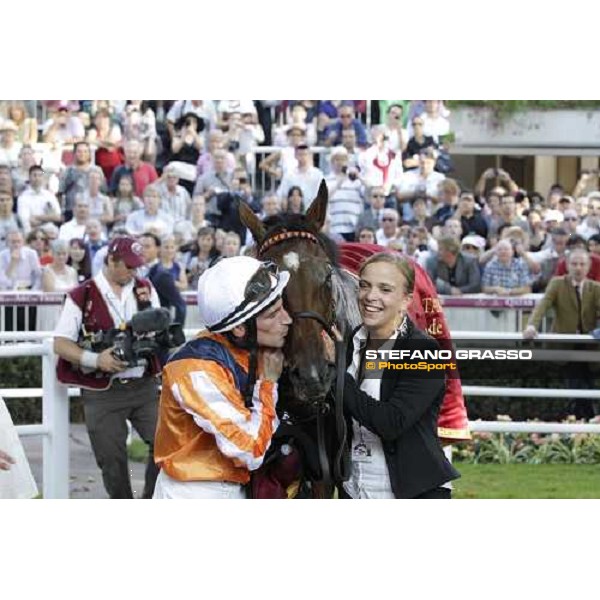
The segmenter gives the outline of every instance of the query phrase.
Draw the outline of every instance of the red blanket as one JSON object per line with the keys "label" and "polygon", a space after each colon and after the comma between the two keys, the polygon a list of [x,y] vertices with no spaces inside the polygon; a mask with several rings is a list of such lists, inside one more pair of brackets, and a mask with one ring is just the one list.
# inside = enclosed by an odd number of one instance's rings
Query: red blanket
{"label": "red blanket", "polygon": [[[413,303],[409,310],[409,316],[418,327],[426,331],[433,337],[446,340],[452,339],[450,334],[435,287],[425,270],[415,260],[410,259],[415,269],[415,285],[413,295]],[[446,378],[446,392],[438,420],[438,434],[447,444],[455,441],[471,439],[468,429],[468,418],[461,387],[461,383],[458,377]],[[351,243],[343,243],[338,246],[340,257],[340,266],[357,275],[361,263],[367,258],[376,253],[389,250],[378,245]]]}

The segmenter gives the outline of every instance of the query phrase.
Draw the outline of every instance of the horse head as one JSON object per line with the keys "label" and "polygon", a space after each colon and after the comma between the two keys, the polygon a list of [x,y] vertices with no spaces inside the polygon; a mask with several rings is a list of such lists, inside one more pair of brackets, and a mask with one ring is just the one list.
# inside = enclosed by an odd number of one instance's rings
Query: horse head
{"label": "horse head", "polygon": [[280,268],[290,271],[290,280],[286,288],[284,298],[286,308],[295,321],[289,333],[284,351],[295,399],[303,403],[324,402],[335,375],[333,366],[326,361],[324,354],[323,337],[336,321],[336,305],[334,291],[337,261],[335,244],[321,232],[327,213],[328,194],[326,184],[322,181],[317,195],[305,215],[281,215],[268,218],[263,224],[246,204],[240,203],[240,219],[251,230],[257,245],[257,258],[275,262]]}

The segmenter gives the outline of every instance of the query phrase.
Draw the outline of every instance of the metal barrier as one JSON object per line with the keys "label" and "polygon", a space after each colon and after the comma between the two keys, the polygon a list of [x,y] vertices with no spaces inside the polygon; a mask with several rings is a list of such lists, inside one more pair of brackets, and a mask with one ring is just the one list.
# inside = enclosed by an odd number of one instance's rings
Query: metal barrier
{"label": "metal barrier", "polygon": [[[69,498],[69,398],[80,395],[78,388],[68,388],[57,381],[55,374],[55,356],[50,332],[1,332],[0,337],[0,359],[18,356],[42,356],[42,388],[2,389],[0,395],[9,400],[13,398],[43,398],[42,424],[22,425],[16,426],[20,436],[43,435],[43,498]],[[564,423],[470,421],[469,425],[472,432],[516,432],[539,433],[600,433],[600,424]],[[481,386],[463,386],[464,396],[491,396],[545,398],[562,398],[567,397],[593,399],[600,399],[600,390],[585,390],[489,387]],[[510,333],[455,331],[451,333],[455,339],[522,340],[522,336]],[[589,343],[593,338],[587,334],[579,336],[555,334],[539,335],[539,341],[563,341]],[[192,337],[197,330],[186,330],[186,337]]]}
{"label": "metal barrier", "polygon": [[[520,298],[495,296],[482,294],[475,294],[462,297],[440,296],[450,329],[461,329],[465,326],[478,327],[483,331],[492,332],[499,335],[503,332],[512,332],[521,331],[523,324],[523,311],[531,311],[542,294],[530,294]],[[39,291],[1,291],[0,296],[0,331],[34,331],[38,329],[46,329],[51,323],[52,319],[46,318],[46,307],[62,306],[65,294],[61,292],[47,293]],[[188,311],[185,324],[187,328],[200,327],[197,311]],[[197,302],[196,292],[187,291],[182,294],[188,306],[195,306]],[[489,313],[504,315],[501,319],[489,317]],[[546,319],[541,330],[545,331]],[[17,315],[22,315],[20,324]]]}

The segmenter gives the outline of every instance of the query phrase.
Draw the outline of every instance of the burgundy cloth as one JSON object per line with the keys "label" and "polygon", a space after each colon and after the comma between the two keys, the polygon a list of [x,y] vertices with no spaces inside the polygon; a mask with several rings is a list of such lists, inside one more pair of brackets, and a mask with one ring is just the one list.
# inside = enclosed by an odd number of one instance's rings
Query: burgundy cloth
{"label": "burgundy cloth", "polygon": [[141,266],[145,263],[142,246],[136,239],[129,237],[119,237],[114,239],[108,244],[107,254],[112,256],[116,259],[121,259],[128,268],[137,268]]}
{"label": "burgundy cloth", "polygon": [[114,171],[120,165],[124,164],[124,154],[123,149],[120,147],[115,149],[99,148],[96,150],[95,157],[95,164],[101,168],[107,182],[110,182]]}
{"label": "burgundy cloth", "polygon": [[287,455],[280,454],[269,464],[261,468],[253,473],[251,486],[253,499],[288,499],[287,488],[295,482],[299,481],[301,477],[301,462],[300,455],[297,449],[291,447],[291,453]]}
{"label": "burgundy cloth", "polygon": [[[409,316],[418,327],[440,341],[443,347],[449,344],[451,337],[435,287],[425,270],[413,259],[406,257],[413,265],[415,269],[415,284],[413,294],[413,302],[409,310]],[[446,392],[438,420],[438,428],[448,430],[448,440],[460,440],[471,439],[468,430],[468,418],[459,377],[446,378]],[[340,266],[357,275],[361,264],[367,258],[379,252],[396,252],[375,244],[343,243],[338,245],[340,260]],[[445,435],[439,435],[445,440]]]}
{"label": "burgundy cloth", "polygon": [[[592,253],[589,255],[591,261],[589,270],[587,276],[587,278],[600,283],[600,257]],[[558,276],[567,275],[566,258],[561,258],[558,263],[554,275]]]}
{"label": "burgundy cloth", "polygon": [[[107,331],[114,328],[114,323],[102,294],[93,280],[88,280],[68,293],[75,304],[83,311],[83,325],[88,333],[95,333],[99,331]],[[95,371],[91,373],[83,373],[79,368],[63,358],[59,357],[57,365],[57,379],[63,383],[74,385],[93,390],[104,390],[109,388],[111,384],[111,375],[101,371]],[[134,289],[139,303],[150,299],[151,285],[147,279],[135,278]],[[154,356],[149,368],[149,375],[156,375],[160,370],[158,359]]]}

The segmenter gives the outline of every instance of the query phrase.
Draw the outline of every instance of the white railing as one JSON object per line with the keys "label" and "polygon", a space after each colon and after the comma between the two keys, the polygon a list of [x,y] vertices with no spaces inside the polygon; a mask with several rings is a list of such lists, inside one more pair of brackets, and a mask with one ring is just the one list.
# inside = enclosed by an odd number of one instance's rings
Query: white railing
{"label": "white railing", "polygon": [[[55,357],[52,338],[38,337],[38,343],[27,342],[16,344],[8,344],[0,345],[0,358],[31,356],[40,356],[42,361],[42,424],[16,426],[20,436],[43,435],[43,498],[69,498],[69,409],[68,388],[57,381],[55,374]],[[0,395],[6,398],[17,397],[19,390],[0,390]],[[19,397],[28,397],[23,389]],[[1,334],[1,340],[8,334]]]}
{"label": "white railing", "polygon": [[[520,298],[503,297],[481,294],[474,294],[462,297],[441,296],[447,321],[451,329],[459,329],[463,327],[479,327],[482,331],[503,330],[516,332],[523,329],[524,312],[532,310],[542,296],[541,294],[530,294]],[[0,291],[0,331],[34,330],[49,327],[59,306],[63,303],[65,294],[61,292],[49,293],[38,291]],[[191,328],[199,326],[199,316],[197,310],[187,310],[185,327]],[[195,306],[197,302],[197,294],[193,291],[183,291],[182,295],[188,307]],[[495,315],[502,314],[500,321],[492,315],[492,310]],[[30,316],[36,319],[35,323],[30,320]],[[482,332],[473,334],[475,338]],[[7,310],[11,317],[7,319]],[[16,318],[19,314],[20,322]]]}
{"label": "white railing", "polygon": [[[42,424],[18,425],[17,430],[20,436],[43,435],[43,498],[69,498],[69,398],[79,396],[79,388],[69,388],[56,380],[52,332],[41,332],[0,332],[0,358],[38,356],[42,357],[42,388],[0,389],[0,395],[9,400],[13,398],[43,398]],[[553,433],[600,433],[600,424],[491,421],[469,421],[469,427],[472,432],[502,432]],[[521,397],[553,399],[563,398],[600,399],[600,390],[584,390],[494,387],[464,385],[462,389],[464,396]],[[519,334],[488,332],[452,331],[453,339],[502,340],[523,340]],[[541,334],[538,339],[542,341],[573,341],[589,342],[593,336],[585,335]],[[185,330],[186,338],[194,337],[196,330]]]}

